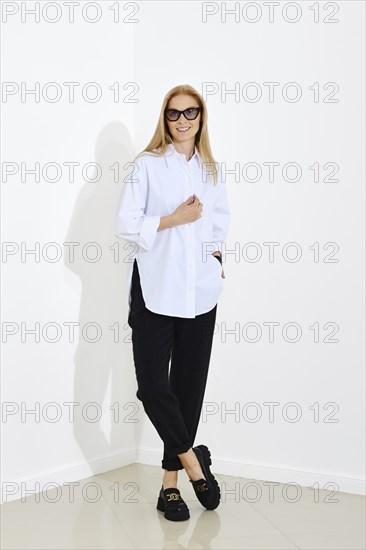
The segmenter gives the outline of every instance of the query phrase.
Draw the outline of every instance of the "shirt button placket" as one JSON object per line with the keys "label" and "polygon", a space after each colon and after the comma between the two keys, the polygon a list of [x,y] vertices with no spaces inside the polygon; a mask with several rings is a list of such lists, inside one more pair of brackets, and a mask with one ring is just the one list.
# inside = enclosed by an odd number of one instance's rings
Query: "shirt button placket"
{"label": "shirt button placket", "polygon": [[[190,315],[195,316],[195,235],[194,222],[187,224],[187,227],[186,256],[188,260],[187,279],[188,290],[187,295],[187,313]],[[185,172],[186,196],[193,195],[193,186],[192,177],[189,165],[185,160]]]}

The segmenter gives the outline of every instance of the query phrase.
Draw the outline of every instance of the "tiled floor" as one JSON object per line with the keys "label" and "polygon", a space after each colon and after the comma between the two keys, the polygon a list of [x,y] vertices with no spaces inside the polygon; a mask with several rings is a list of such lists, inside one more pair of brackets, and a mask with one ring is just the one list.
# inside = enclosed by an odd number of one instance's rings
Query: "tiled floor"
{"label": "tiled floor", "polygon": [[73,499],[71,491],[63,485],[58,492],[54,489],[39,497],[39,503],[34,496],[26,498],[26,502],[14,501],[2,505],[1,546],[2,550],[15,549],[23,550],[30,549],[142,549],[281,549],[337,549],[348,550],[365,549],[365,497],[344,493],[334,493],[301,488],[297,492],[292,486],[285,492],[283,484],[275,485],[272,494],[269,483],[215,474],[221,489],[222,499],[218,508],[213,511],[205,510],[198,501],[184,471],[180,472],[178,487],[190,510],[190,520],[180,522],[168,521],[156,508],[157,497],[160,489],[163,469],[153,466],[132,465],[102,474],[78,482],[75,486]]}

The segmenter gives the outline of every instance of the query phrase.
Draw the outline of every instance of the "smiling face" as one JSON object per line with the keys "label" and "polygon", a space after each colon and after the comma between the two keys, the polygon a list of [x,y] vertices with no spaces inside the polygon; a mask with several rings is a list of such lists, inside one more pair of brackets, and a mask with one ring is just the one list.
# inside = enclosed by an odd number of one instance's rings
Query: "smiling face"
{"label": "smiling face", "polygon": [[[173,140],[174,142],[183,143],[191,140],[194,144],[194,138],[199,129],[200,125],[201,113],[193,120],[187,120],[182,112],[178,120],[174,121],[170,121],[166,119],[167,124]],[[190,108],[199,107],[197,100],[192,95],[181,94],[172,98],[168,103],[167,108],[170,109],[176,109],[180,111]]]}

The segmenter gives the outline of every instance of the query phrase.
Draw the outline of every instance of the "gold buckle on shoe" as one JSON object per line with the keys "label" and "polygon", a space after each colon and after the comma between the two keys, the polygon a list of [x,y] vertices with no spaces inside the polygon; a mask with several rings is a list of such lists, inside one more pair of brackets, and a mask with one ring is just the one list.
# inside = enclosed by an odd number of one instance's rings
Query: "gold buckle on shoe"
{"label": "gold buckle on shoe", "polygon": [[203,492],[208,490],[208,488],[206,484],[207,483],[203,483],[199,485],[198,484],[195,488],[200,492]]}
{"label": "gold buckle on shoe", "polygon": [[177,493],[170,493],[166,495],[168,501],[177,500],[181,499],[180,498],[180,495]]}

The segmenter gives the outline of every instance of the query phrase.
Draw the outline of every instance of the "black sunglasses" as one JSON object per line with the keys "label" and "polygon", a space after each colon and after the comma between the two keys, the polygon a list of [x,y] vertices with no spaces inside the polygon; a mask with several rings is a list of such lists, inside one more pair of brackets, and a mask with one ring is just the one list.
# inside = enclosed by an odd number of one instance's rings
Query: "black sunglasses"
{"label": "black sunglasses", "polygon": [[166,118],[170,121],[177,121],[180,117],[182,113],[187,120],[192,120],[196,119],[198,115],[201,110],[200,107],[192,107],[186,109],[182,111],[180,111],[176,109],[165,109],[165,114]]}

